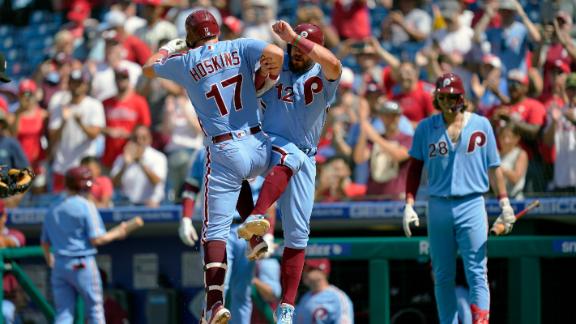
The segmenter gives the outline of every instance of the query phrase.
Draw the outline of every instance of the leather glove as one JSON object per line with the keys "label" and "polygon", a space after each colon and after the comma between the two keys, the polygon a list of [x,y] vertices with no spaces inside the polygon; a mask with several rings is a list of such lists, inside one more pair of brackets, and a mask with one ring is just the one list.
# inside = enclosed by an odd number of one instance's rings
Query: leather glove
{"label": "leather glove", "polygon": [[169,55],[188,49],[188,47],[185,40],[180,38],[178,38],[170,41],[161,47],[160,50],[162,50],[166,51]]}
{"label": "leather glove", "polygon": [[187,245],[193,247],[198,239],[198,236],[196,231],[193,225],[192,224],[191,218],[185,217],[183,217],[180,222],[179,229],[179,235],[182,242]]}
{"label": "leather glove", "polygon": [[10,183],[14,194],[19,193],[23,193],[27,191],[30,187],[35,177],[35,175],[33,171],[27,168],[21,169],[23,170],[17,169],[11,169],[7,172],[10,179]]}
{"label": "leather glove", "polygon": [[412,204],[406,204],[404,209],[403,224],[403,229],[406,236],[407,237],[411,237],[410,224],[414,222],[414,225],[418,227],[419,225],[419,219],[417,214],[414,209]]}
{"label": "leather glove", "polygon": [[495,220],[494,224],[500,224],[504,225],[505,229],[504,234],[508,234],[512,231],[513,225],[516,220],[515,214],[513,209],[508,198],[502,198],[499,202],[501,209],[501,213],[497,219]]}

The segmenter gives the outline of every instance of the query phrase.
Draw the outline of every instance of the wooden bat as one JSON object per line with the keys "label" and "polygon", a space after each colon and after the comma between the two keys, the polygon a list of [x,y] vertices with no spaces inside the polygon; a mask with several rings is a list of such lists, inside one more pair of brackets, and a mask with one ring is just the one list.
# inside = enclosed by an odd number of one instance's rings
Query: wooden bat
{"label": "wooden bat", "polygon": [[[536,200],[532,202],[521,211],[514,216],[517,220],[521,218],[530,211],[536,208],[540,205],[540,200]],[[497,236],[502,235],[505,231],[505,225],[500,223],[498,224],[494,224],[490,231],[491,233],[492,234]]]}
{"label": "wooden bat", "polygon": [[[143,226],[144,226],[144,222],[143,220],[140,216],[136,216],[125,222],[125,228],[126,236],[127,236],[132,232],[138,229]],[[120,224],[111,229],[111,231],[120,231],[122,225]]]}

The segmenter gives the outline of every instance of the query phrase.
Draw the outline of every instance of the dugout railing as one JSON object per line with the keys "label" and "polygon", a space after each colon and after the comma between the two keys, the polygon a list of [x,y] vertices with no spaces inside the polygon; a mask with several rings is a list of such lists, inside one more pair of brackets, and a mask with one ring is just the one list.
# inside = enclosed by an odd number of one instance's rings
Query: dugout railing
{"label": "dugout railing", "polygon": [[[488,242],[488,256],[494,258],[508,258],[508,290],[517,293],[508,295],[508,323],[542,323],[541,300],[541,279],[540,258],[563,258],[576,256],[576,236],[510,236],[506,237],[491,237]],[[391,319],[390,302],[390,260],[419,260],[428,257],[428,240],[424,237],[402,238],[393,238],[327,238],[311,239],[307,253],[309,257],[327,257],[334,260],[367,260],[369,264],[369,307],[371,324],[389,324]],[[42,257],[41,247],[0,249],[0,275],[7,271],[12,271],[23,288],[35,302],[50,322],[54,317],[54,309],[42,295],[16,261],[23,258]],[[77,312],[76,323],[82,323],[83,315]],[[0,315],[0,324],[4,323]],[[1,290],[0,297],[4,298]]]}

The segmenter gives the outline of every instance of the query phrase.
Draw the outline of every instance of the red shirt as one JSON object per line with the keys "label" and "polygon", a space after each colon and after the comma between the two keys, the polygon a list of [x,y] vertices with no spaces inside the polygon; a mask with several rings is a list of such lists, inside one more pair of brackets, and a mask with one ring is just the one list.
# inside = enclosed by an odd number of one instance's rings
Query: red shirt
{"label": "red shirt", "polygon": [[428,91],[425,88],[421,82],[420,82],[413,91],[406,93],[399,93],[394,95],[391,99],[397,102],[402,107],[403,113],[410,121],[418,122],[435,112],[432,102],[432,97]]}
{"label": "red shirt", "polygon": [[31,114],[26,114],[20,115],[17,138],[20,143],[25,154],[32,166],[36,166],[45,156],[44,151],[41,145],[41,138],[45,130],[45,126],[42,109],[37,106]]}
{"label": "red shirt", "polygon": [[[132,92],[126,96],[123,100],[119,100],[117,96],[108,99],[103,102],[105,112],[107,128],[120,128],[131,133],[135,126],[142,124],[150,127],[151,122],[149,106],[144,97]],[[107,167],[111,167],[117,156],[121,154],[124,146],[129,139],[123,138],[113,138],[106,135],[105,144],[105,151],[101,162]]]}
{"label": "red shirt", "polygon": [[147,59],[153,54],[147,44],[137,37],[133,35],[129,35],[124,38],[122,45],[125,51],[125,59],[133,62],[137,63],[142,66],[146,63]]}
{"label": "red shirt", "polygon": [[353,0],[353,3],[349,6],[342,5],[340,1],[335,1],[332,13],[332,23],[340,36],[346,39],[348,38],[362,40],[371,36],[370,15],[368,6]]}
{"label": "red shirt", "polygon": [[106,197],[112,197],[113,193],[113,186],[112,182],[110,178],[106,176],[100,176],[95,178],[91,190],[91,194],[96,201],[100,202]]}

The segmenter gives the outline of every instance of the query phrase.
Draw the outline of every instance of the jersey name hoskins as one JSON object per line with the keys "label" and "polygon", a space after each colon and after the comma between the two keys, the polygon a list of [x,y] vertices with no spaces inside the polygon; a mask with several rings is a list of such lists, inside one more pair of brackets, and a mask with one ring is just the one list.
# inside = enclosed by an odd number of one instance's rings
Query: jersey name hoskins
{"label": "jersey name hoskins", "polygon": [[196,82],[207,76],[231,66],[240,66],[241,60],[237,50],[230,52],[226,52],[220,53],[202,61],[194,66],[189,72],[190,74]]}

